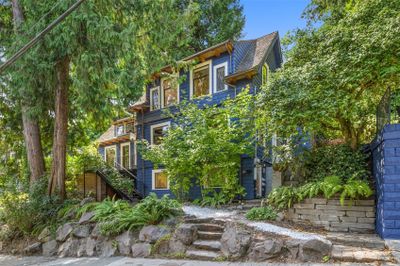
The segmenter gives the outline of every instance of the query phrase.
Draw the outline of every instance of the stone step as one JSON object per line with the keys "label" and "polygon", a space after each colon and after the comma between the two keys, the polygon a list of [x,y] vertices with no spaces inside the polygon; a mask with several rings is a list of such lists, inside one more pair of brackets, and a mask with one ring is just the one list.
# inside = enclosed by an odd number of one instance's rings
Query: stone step
{"label": "stone step", "polygon": [[224,231],[224,227],[220,225],[216,224],[206,223],[201,223],[203,224],[198,224],[197,227],[199,231],[216,232],[222,232]]}
{"label": "stone step", "polygon": [[380,250],[384,250],[385,248],[385,241],[378,236],[374,234],[354,234],[332,233],[328,233],[326,237],[329,240],[334,244],[346,246],[360,247]]}
{"label": "stone step", "polygon": [[222,235],[222,233],[218,232],[212,232],[202,231],[198,231],[198,237],[199,239],[208,240],[220,240]]}
{"label": "stone step", "polygon": [[209,261],[216,260],[220,255],[219,253],[212,251],[200,250],[192,249],[188,249],[185,254],[187,258],[198,260],[205,260]]}
{"label": "stone step", "polygon": [[365,263],[370,262],[393,262],[394,260],[389,251],[385,251],[373,249],[364,248],[349,246],[337,245],[333,245],[332,249],[331,258],[338,261],[355,262]]}
{"label": "stone step", "polygon": [[187,217],[189,218],[185,218],[185,223],[196,224],[212,224],[225,225],[225,221],[223,220],[211,218],[205,218]]}
{"label": "stone step", "polygon": [[221,245],[222,244],[218,241],[212,240],[197,240],[192,243],[192,246],[197,249],[203,250],[216,251],[220,251]]}

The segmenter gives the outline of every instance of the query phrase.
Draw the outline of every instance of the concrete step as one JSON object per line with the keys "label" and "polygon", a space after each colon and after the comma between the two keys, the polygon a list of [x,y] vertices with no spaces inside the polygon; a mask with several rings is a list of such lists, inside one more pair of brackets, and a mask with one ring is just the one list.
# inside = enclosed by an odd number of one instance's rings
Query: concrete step
{"label": "concrete step", "polygon": [[197,227],[199,231],[216,232],[222,232],[224,231],[224,227],[220,225],[216,224],[208,223],[201,223],[203,224],[198,224]]}
{"label": "concrete step", "polygon": [[187,258],[198,260],[206,260],[211,261],[216,259],[221,255],[216,252],[213,251],[199,250],[194,249],[190,249],[185,252]]}
{"label": "concrete step", "polygon": [[355,262],[363,263],[374,262],[395,262],[389,251],[384,250],[384,251],[380,250],[364,248],[349,246],[337,245],[333,245],[331,256],[331,258],[338,261]]}
{"label": "concrete step", "polygon": [[346,246],[360,247],[373,249],[380,250],[384,250],[385,248],[385,241],[378,236],[379,235],[371,234],[356,234],[332,233],[328,233],[326,237],[329,240],[334,244]]}
{"label": "concrete step", "polygon": [[220,240],[222,235],[222,233],[218,232],[212,232],[202,231],[198,231],[198,238],[204,240]]}
{"label": "concrete step", "polygon": [[197,240],[192,243],[192,246],[197,249],[203,250],[216,251],[220,251],[221,245],[220,241],[210,240]]}

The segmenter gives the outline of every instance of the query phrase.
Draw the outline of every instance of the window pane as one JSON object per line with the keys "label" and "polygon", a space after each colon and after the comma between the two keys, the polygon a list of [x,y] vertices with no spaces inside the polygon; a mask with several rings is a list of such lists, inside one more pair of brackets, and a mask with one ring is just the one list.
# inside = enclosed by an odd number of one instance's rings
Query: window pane
{"label": "window pane", "polygon": [[206,95],[210,94],[209,93],[209,67],[208,65],[206,66],[195,70],[193,76],[193,96],[196,97]]}
{"label": "window pane", "polygon": [[221,91],[225,89],[224,79],[225,75],[225,66],[223,66],[218,68],[217,67],[216,74],[216,91]]}
{"label": "window pane", "polygon": [[122,147],[122,165],[123,167],[128,169],[129,167],[129,145],[125,145],[123,146]]}
{"label": "window pane", "polygon": [[124,127],[125,126],[121,125],[117,127],[117,134],[116,132],[117,136],[120,136],[124,134]]}
{"label": "window pane", "polygon": [[161,143],[162,139],[165,135],[168,128],[168,126],[163,126],[159,127],[153,128],[153,141],[152,139],[153,144],[157,145]]}
{"label": "window pane", "polygon": [[157,89],[153,89],[155,90],[151,90],[151,95],[152,103],[151,110],[155,110],[160,108],[160,103],[159,90]]}
{"label": "window pane", "polygon": [[177,101],[177,89],[176,87],[172,87],[172,82],[169,80],[164,80],[163,82],[164,98],[164,106],[166,107],[175,104]]}
{"label": "window pane", "polygon": [[116,151],[115,148],[108,148],[110,149],[106,149],[106,163],[112,166],[114,166],[115,160]]}
{"label": "window pane", "polygon": [[155,186],[154,184],[155,189],[167,189],[168,187],[168,180],[167,175],[163,172],[159,172],[155,173]]}

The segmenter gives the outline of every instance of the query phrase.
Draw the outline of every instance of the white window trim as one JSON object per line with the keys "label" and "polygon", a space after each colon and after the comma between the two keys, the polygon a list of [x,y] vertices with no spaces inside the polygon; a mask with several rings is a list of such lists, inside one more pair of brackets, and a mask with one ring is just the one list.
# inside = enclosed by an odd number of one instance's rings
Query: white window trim
{"label": "white window trim", "polygon": [[131,151],[130,142],[125,142],[127,143],[121,143],[120,146],[120,163],[121,161],[120,165],[123,167],[124,167],[123,164],[123,147],[128,146],[128,155],[129,153],[128,158],[129,156],[128,165],[128,169],[132,168],[131,167]]}
{"label": "white window trim", "polygon": [[112,149],[116,150],[115,151],[115,154],[114,165],[113,165],[114,167],[117,160],[117,152],[116,145],[111,145],[113,146],[106,146],[104,150],[104,161],[107,162],[107,150]]}
{"label": "white window trim", "polygon": [[170,189],[170,185],[168,175],[167,178],[167,188],[160,189],[156,189],[155,186],[155,174],[158,173],[165,171],[165,169],[153,169],[152,172],[152,190],[156,190],[160,191],[164,190],[168,190]]}
{"label": "white window trim", "polygon": [[220,91],[217,91],[217,69],[221,67],[225,67],[225,76],[229,75],[228,74],[228,62],[225,62],[214,66],[213,69],[213,93],[216,93],[224,91],[228,89],[228,86],[225,82],[224,85],[224,89]]}
{"label": "white window trim", "polygon": [[152,145],[156,145],[153,142],[153,130],[154,128],[168,126],[169,128],[170,124],[170,121],[166,122],[165,122],[153,125],[150,126],[150,144]]}
{"label": "white window trim", "polygon": [[133,144],[134,152],[134,166],[137,167],[137,147],[136,142],[135,140]]}
{"label": "white window trim", "polygon": [[268,84],[269,80],[270,72],[269,64],[268,66],[267,62],[265,62],[262,67],[261,70],[261,80],[262,78],[261,82],[263,86],[264,84],[263,75],[262,71],[263,72],[264,65],[266,67],[267,71],[266,75],[267,77],[266,76],[267,79],[265,83],[266,84]]}
{"label": "white window trim", "polygon": [[[164,78],[160,79],[160,85],[161,95],[160,93],[161,97],[161,108],[165,108],[164,95],[164,90],[162,86],[164,80],[168,79],[167,78]],[[175,104],[179,104],[180,102],[180,85],[177,81],[178,85],[177,83],[177,100]],[[171,106],[173,106],[172,104]]]}
{"label": "white window trim", "polygon": [[195,97],[196,98],[200,98],[209,95],[211,95],[213,90],[212,91],[211,85],[212,87],[212,71],[211,60],[209,60],[197,65],[192,69],[190,71],[190,99],[194,99],[193,94],[193,72],[198,68],[200,68],[204,66],[209,65],[209,91],[207,95],[204,95],[199,97]]}
{"label": "white window trim", "polygon": [[[156,86],[158,87],[154,87],[150,89],[150,111],[158,110],[160,109],[153,109],[153,102],[152,91],[157,90],[159,91],[159,97],[161,97],[161,95],[160,86]],[[159,99],[159,103],[161,106],[161,103],[162,99]]]}

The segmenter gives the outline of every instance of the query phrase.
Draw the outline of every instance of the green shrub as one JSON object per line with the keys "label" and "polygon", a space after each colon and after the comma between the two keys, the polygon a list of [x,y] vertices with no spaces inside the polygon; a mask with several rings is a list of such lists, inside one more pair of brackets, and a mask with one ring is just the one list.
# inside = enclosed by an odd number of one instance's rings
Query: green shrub
{"label": "green shrub", "polygon": [[249,210],[246,214],[246,218],[250,220],[274,220],[277,218],[277,214],[275,210],[271,207],[269,206],[265,206],[267,207],[256,207]]}
{"label": "green shrub", "polygon": [[368,155],[367,155],[360,151],[354,151],[347,145],[343,144],[341,145],[332,145],[314,148],[310,151],[304,153],[304,164],[305,172],[304,170],[305,177],[311,180],[319,180],[324,178],[327,176],[337,176],[344,180],[346,180],[350,178],[363,179],[370,176],[367,159]]}
{"label": "green shrub", "polygon": [[341,178],[337,176],[327,176],[322,180],[312,181],[298,187],[285,187],[285,186],[273,189],[268,197],[268,203],[278,209],[284,209],[291,208],[293,204],[301,201],[306,198],[311,198],[319,196],[329,199],[335,195],[339,194],[341,203],[343,206],[344,200],[349,199],[350,203],[354,200],[366,198],[374,194],[367,181],[353,178],[348,179],[344,183]]}

